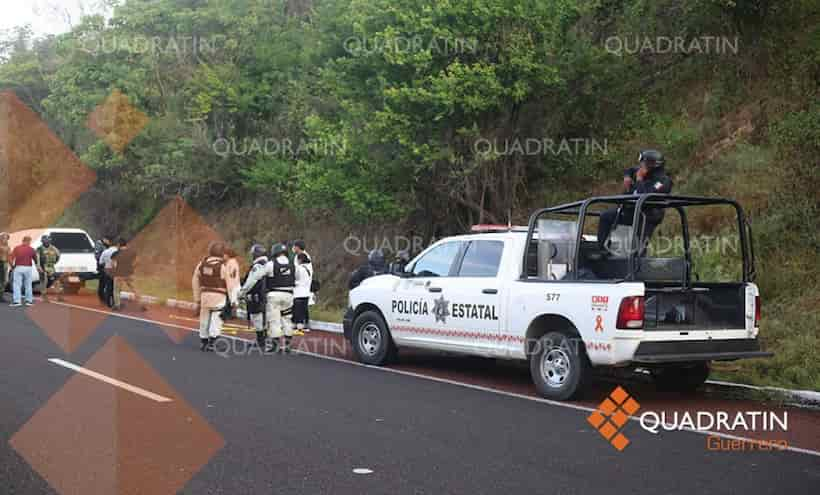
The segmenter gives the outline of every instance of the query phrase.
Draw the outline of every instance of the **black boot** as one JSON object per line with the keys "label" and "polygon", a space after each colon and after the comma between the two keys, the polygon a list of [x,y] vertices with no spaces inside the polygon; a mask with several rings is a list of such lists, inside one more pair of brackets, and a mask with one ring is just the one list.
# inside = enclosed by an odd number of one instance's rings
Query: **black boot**
{"label": "black boot", "polygon": [[201,338],[200,341],[201,341],[201,345],[200,350],[206,353],[208,345],[209,341],[207,338]]}
{"label": "black boot", "polygon": [[256,339],[257,345],[259,349],[264,350],[266,347],[266,333],[264,332],[256,332]]}
{"label": "black boot", "polygon": [[292,336],[286,336],[285,339],[285,345],[284,352],[288,354],[290,354],[292,350],[291,347]]}
{"label": "black boot", "polygon": [[265,354],[274,354],[278,352],[279,350],[279,344],[277,339],[271,339],[270,343],[265,348],[264,350]]}

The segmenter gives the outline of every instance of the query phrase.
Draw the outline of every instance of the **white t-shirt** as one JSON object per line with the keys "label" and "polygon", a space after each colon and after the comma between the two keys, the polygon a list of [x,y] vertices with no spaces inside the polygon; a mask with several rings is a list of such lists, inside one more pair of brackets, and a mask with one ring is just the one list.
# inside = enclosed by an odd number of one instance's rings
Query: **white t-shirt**
{"label": "white t-shirt", "polygon": [[296,265],[295,282],[294,297],[299,298],[310,297],[311,293],[310,289],[313,277],[313,270],[311,264],[306,264]]}

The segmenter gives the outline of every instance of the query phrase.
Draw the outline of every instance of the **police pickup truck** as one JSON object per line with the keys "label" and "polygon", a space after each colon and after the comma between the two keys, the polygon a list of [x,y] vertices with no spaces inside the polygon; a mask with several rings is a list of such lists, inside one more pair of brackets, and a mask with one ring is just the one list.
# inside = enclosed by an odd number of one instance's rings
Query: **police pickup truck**
{"label": "police pickup truck", "polygon": [[[707,380],[710,362],[772,356],[760,349],[758,339],[761,304],[758,287],[753,283],[755,272],[751,228],[740,205],[733,200],[650,194],[646,195],[599,197],[535,211],[526,227],[473,228],[477,233],[447,238],[434,243],[399,272],[370,278],[351,292],[343,329],[359,361],[373,365],[387,364],[405,347],[527,361],[538,392],[548,399],[566,400],[577,396],[595,368],[639,368],[650,373],[660,387],[682,391],[693,390]],[[617,213],[616,226],[603,242],[597,240],[597,226],[603,212]],[[720,235],[709,237],[692,235],[695,226]]]}

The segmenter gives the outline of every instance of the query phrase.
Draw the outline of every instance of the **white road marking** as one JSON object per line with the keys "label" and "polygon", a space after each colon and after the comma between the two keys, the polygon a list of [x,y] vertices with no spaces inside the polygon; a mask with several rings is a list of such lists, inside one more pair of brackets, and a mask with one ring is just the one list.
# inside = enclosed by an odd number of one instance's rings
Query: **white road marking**
{"label": "white road marking", "polygon": [[356,468],[352,470],[354,474],[364,475],[371,474],[375,471],[365,468]]}
{"label": "white road marking", "polygon": [[53,358],[48,361],[72,370],[103,382],[123,389],[130,392],[160,403],[174,402],[173,400],[146,390],[96,372],[57,358]]}
{"label": "white road marking", "polygon": [[[563,408],[586,412],[595,412],[596,408],[557,401],[510,392],[483,386],[396,369],[369,365],[362,363],[306,351],[294,350],[294,354],[300,354],[317,358],[394,374],[447,384],[508,397],[526,400]],[[81,306],[57,302],[56,304],[79,309],[161,326],[178,328],[199,334],[199,330],[162,322],[94,309]],[[718,432],[685,428],[679,430],[706,436],[716,436],[732,440],[749,441],[750,438]],[[796,453],[820,457],[820,451],[787,446],[784,450]],[[247,339],[223,335],[222,338],[246,343],[251,341]],[[632,416],[629,420],[639,422],[641,418]]]}

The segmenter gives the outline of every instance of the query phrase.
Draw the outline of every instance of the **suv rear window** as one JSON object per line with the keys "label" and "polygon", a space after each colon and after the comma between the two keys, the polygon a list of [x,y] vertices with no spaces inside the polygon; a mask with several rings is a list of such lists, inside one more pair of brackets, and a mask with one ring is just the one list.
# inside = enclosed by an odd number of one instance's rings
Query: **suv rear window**
{"label": "suv rear window", "polygon": [[77,233],[51,233],[49,235],[54,246],[62,253],[94,253],[94,247],[85,234]]}

